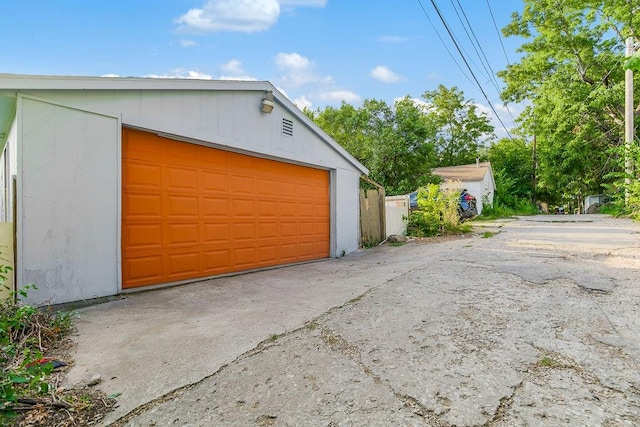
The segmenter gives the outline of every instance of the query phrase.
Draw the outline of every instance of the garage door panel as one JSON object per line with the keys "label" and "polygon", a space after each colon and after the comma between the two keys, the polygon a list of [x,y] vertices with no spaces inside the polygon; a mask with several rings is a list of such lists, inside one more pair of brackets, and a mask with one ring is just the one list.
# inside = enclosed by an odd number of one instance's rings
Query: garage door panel
{"label": "garage door panel", "polygon": [[218,171],[220,170],[225,171],[229,170],[228,158],[231,153],[220,150],[214,150],[206,147],[198,146],[198,165],[202,170]]}
{"label": "garage door panel", "polygon": [[199,251],[193,247],[190,251],[179,253],[168,253],[165,255],[166,261],[166,276],[173,281],[180,280],[196,276],[200,271],[199,261],[200,259]]}
{"label": "garage door panel", "polygon": [[164,181],[164,190],[170,192],[177,192],[186,193],[184,192],[197,193],[199,190],[198,175],[198,170],[194,168],[180,167],[171,165],[164,168],[163,172],[165,177]]}
{"label": "garage door panel", "polygon": [[232,194],[235,194],[247,196],[248,195],[253,197],[255,191],[254,184],[254,180],[253,176],[232,174],[229,177],[229,189]]}
{"label": "garage door panel", "polygon": [[131,129],[128,129],[127,132],[123,132],[123,153],[126,153],[127,159],[138,159],[158,163],[162,163],[162,141],[150,133]]}
{"label": "garage door panel", "polygon": [[294,182],[279,182],[278,188],[279,190],[279,195],[283,198],[293,199],[295,200],[297,196],[297,192],[296,185]]}
{"label": "garage door panel", "polygon": [[312,241],[300,241],[298,245],[298,249],[299,253],[303,258],[307,258],[307,259],[311,258],[315,255],[314,246],[314,242]]}
{"label": "garage door panel", "polygon": [[294,237],[298,235],[298,231],[297,222],[293,221],[283,222],[285,221],[281,222],[280,223],[280,237],[283,238],[290,238]]}
{"label": "garage door panel", "polygon": [[253,242],[256,237],[255,228],[255,224],[251,222],[252,223],[237,223],[233,225],[233,241],[249,241]]}
{"label": "garage door panel", "polygon": [[297,204],[298,210],[297,214],[299,218],[307,219],[312,218],[315,216],[316,210],[313,202],[301,202]]}
{"label": "garage door panel", "polygon": [[202,214],[204,218],[216,219],[220,220],[224,219],[228,219],[230,215],[229,208],[229,201],[227,197],[203,197],[202,199],[203,209]]}
{"label": "garage door panel", "polygon": [[254,200],[248,199],[235,199],[231,201],[232,207],[231,215],[235,218],[238,218],[244,220],[249,219],[253,219],[255,215],[255,209]]}
{"label": "garage door panel", "polygon": [[265,222],[257,222],[257,239],[274,239],[278,237],[278,226],[277,222],[273,222],[269,223]]}
{"label": "garage door panel", "polygon": [[258,197],[267,197],[274,198],[277,196],[278,184],[276,180],[267,178],[261,178],[255,182],[256,189],[256,193]]}
{"label": "garage door panel", "polygon": [[277,216],[278,208],[277,201],[273,200],[256,200],[256,213],[258,221],[273,221]]}
{"label": "garage door panel", "polygon": [[160,191],[162,183],[162,171],[160,165],[143,161],[129,160],[123,164],[123,169],[125,177],[124,181],[128,188],[141,190],[140,189],[156,191]]}
{"label": "garage door panel", "polygon": [[290,243],[284,243],[280,245],[280,259],[285,262],[293,262],[297,259],[299,255],[297,242],[292,242]]}
{"label": "garage door panel", "polygon": [[170,249],[187,245],[195,245],[199,244],[199,223],[169,223],[164,228],[168,231],[165,233],[166,237],[165,246]]}
{"label": "garage door panel", "polygon": [[226,173],[207,171],[202,171],[202,185],[201,190],[205,193],[217,193],[228,194],[229,190],[229,179]]}
{"label": "garage door panel", "polygon": [[160,223],[154,224],[143,223],[143,224],[130,223],[122,230],[123,236],[123,246],[133,249],[162,249],[162,227]]}
{"label": "garage door panel", "polygon": [[168,220],[185,219],[198,219],[198,207],[199,201],[197,195],[189,196],[174,194],[168,194],[164,196],[167,201],[166,205],[167,209],[165,215]]}
{"label": "garage door panel", "polygon": [[289,218],[296,219],[296,203],[292,201],[289,202],[285,201],[278,201],[278,214],[281,219]]}
{"label": "garage door panel", "polygon": [[123,205],[123,214],[130,220],[145,220],[150,221],[162,219],[162,198],[160,194],[152,194],[130,193],[124,196]]}
{"label": "garage door panel", "polygon": [[159,283],[163,278],[162,257],[161,253],[156,255],[139,256],[132,258],[125,258],[125,262],[123,268],[125,276],[129,279],[127,280],[128,287],[134,287],[146,285],[152,283]]}
{"label": "garage door panel", "polygon": [[224,273],[229,271],[229,265],[231,265],[231,249],[217,249],[215,250],[207,250],[203,251],[203,272],[208,275],[212,275]]}
{"label": "garage door panel", "polygon": [[237,247],[232,249],[233,262],[236,267],[246,269],[255,266],[256,262],[256,252],[255,247],[251,246],[247,247]]}
{"label": "garage door panel", "polygon": [[123,288],[128,288],[187,280],[238,271],[329,257],[329,175],[326,171],[258,158],[163,138],[142,132],[125,129],[123,133],[123,219],[122,232]]}
{"label": "garage door panel", "polygon": [[162,138],[163,156],[163,163],[165,164],[190,166],[197,165],[199,156],[199,146],[193,144],[189,144]]}
{"label": "garage door panel", "polygon": [[257,248],[257,259],[258,263],[262,266],[266,266],[273,265],[277,264],[278,258],[278,248],[276,244],[261,246]]}
{"label": "garage door panel", "polygon": [[204,240],[203,241],[204,244],[228,244],[230,239],[229,230],[229,223],[206,223],[202,225],[204,230],[203,236]]}
{"label": "garage door panel", "polygon": [[312,236],[315,234],[314,226],[314,222],[310,221],[302,221],[298,222],[298,234],[303,237],[307,237]]}

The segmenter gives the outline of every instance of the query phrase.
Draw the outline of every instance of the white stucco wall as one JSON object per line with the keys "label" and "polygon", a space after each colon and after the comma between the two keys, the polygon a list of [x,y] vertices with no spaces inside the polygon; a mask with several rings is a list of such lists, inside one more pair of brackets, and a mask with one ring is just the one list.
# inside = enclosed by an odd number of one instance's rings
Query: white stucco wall
{"label": "white stucco wall", "polygon": [[20,196],[18,200],[18,287],[33,282],[39,289],[29,291],[28,302],[36,304],[54,304],[117,294],[118,288],[120,177],[120,125],[117,118],[77,110],[21,96],[18,100],[18,192]]}

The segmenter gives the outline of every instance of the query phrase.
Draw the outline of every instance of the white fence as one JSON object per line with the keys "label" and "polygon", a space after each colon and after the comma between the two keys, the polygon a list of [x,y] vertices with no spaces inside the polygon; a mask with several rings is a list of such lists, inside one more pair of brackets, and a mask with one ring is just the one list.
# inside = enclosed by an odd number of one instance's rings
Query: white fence
{"label": "white fence", "polygon": [[385,208],[386,230],[387,236],[392,235],[405,235],[407,230],[407,220],[409,213],[409,199],[408,195],[403,195],[401,196],[389,196],[385,198]]}

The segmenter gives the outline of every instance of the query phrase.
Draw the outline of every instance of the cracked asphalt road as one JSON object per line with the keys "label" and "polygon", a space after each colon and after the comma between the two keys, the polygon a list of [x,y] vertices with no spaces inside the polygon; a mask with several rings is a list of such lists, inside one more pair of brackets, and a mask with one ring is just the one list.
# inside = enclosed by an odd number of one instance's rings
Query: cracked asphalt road
{"label": "cracked asphalt road", "polygon": [[277,335],[272,335],[258,345],[195,382],[180,387],[142,405],[112,422],[114,426],[543,426],[571,425],[592,426],[640,426],[640,229],[639,224],[598,215],[568,216],[531,217],[476,225],[477,231],[491,230],[499,233],[486,239],[482,235],[441,243],[411,242],[401,247],[380,247],[343,260],[356,278],[374,283],[352,299]]}

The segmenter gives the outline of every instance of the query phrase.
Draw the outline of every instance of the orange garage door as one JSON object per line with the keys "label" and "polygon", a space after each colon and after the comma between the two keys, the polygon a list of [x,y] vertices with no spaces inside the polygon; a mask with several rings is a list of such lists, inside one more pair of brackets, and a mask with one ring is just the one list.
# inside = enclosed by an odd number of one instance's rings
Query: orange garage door
{"label": "orange garage door", "polygon": [[150,133],[124,128],[123,133],[123,189],[122,244],[123,288],[160,284],[282,264],[329,257],[329,180],[327,171],[263,159],[163,138]]}

